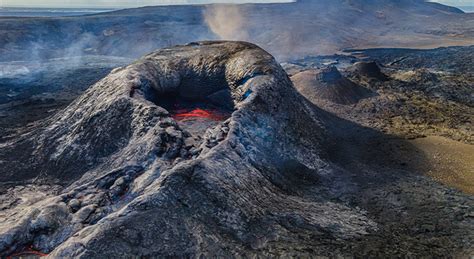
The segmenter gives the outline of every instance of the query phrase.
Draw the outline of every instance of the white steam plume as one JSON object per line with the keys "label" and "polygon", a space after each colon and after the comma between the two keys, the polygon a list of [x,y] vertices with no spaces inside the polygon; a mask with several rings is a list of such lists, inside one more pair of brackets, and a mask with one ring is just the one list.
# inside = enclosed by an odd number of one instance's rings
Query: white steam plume
{"label": "white steam plume", "polygon": [[239,5],[223,4],[217,4],[215,5],[211,5],[206,8],[204,12],[204,17],[207,24],[214,34],[215,33],[221,40],[248,40],[249,36],[247,32],[246,27],[245,20],[243,16]]}

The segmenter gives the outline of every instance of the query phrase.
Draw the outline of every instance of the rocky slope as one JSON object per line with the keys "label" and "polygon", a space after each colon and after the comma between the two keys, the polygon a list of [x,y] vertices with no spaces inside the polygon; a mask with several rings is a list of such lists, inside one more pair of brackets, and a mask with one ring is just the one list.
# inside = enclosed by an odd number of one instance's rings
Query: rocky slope
{"label": "rocky slope", "polygon": [[71,102],[85,91],[88,87],[104,77],[114,68],[130,63],[131,59],[107,56],[79,56],[77,57],[62,58],[39,61],[34,61],[0,62],[0,141],[7,139],[11,136],[15,136],[17,132],[24,130],[25,126],[29,124],[33,125],[36,121],[52,115],[59,110],[67,106]]}
{"label": "rocky slope", "polygon": [[[366,155],[384,157],[393,147],[385,135],[333,116],[310,103],[296,91],[286,73],[271,55],[252,44],[240,42],[202,42],[155,51],[127,67],[116,69],[89,89],[65,109],[17,138],[1,143],[0,156],[1,203],[0,218],[0,250],[3,256],[34,251],[56,257],[96,258],[126,256],[230,257],[235,256],[349,256],[378,257],[410,255],[417,256],[465,256],[472,253],[474,228],[472,210],[474,203],[472,197],[442,186],[429,179],[412,173],[411,168],[401,167],[398,161],[367,159]],[[212,104],[217,109],[233,109],[229,118],[221,118],[204,132],[187,132],[172,110],[160,103],[171,94],[179,103]],[[357,151],[372,140],[384,143],[375,153],[369,154]],[[217,93],[229,96],[228,102],[217,104],[213,101]],[[399,141],[393,145],[404,144],[407,150],[415,150],[410,144]],[[341,139],[351,135],[355,139],[348,144]]]}

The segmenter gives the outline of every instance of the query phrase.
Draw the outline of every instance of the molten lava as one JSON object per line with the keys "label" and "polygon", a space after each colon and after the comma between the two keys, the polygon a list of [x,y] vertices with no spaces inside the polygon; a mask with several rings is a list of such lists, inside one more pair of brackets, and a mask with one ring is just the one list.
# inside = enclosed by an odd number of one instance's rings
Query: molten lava
{"label": "molten lava", "polygon": [[13,255],[5,257],[8,259],[15,258],[22,258],[32,256],[43,257],[49,255],[44,253],[43,253],[33,249],[32,246],[30,246],[25,249],[25,250],[18,253],[13,254]]}
{"label": "molten lava", "polygon": [[191,110],[187,109],[183,109],[175,111],[173,115],[173,118],[179,120],[183,120],[189,118],[202,118],[219,121],[222,120],[226,119],[228,116],[216,110],[196,108]]}

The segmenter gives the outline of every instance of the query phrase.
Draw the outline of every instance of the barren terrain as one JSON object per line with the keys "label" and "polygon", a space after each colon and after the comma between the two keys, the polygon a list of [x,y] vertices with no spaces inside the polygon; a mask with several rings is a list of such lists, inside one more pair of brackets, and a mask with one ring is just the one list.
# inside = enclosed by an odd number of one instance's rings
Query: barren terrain
{"label": "barren terrain", "polygon": [[[41,253],[62,256],[99,257],[97,245],[108,255],[127,254],[150,256],[174,255],[179,256],[200,254],[211,255],[281,256],[348,255],[379,257],[410,254],[414,256],[466,256],[472,254],[472,162],[469,158],[472,151],[471,139],[471,124],[446,123],[420,113],[423,120],[417,121],[413,130],[406,131],[414,122],[403,119],[403,124],[391,124],[392,116],[381,116],[398,101],[387,96],[395,95],[410,96],[414,92],[419,96],[428,96],[423,83],[414,88],[397,77],[406,68],[390,68],[387,60],[380,71],[368,59],[381,61],[384,56],[330,56],[310,57],[284,64],[295,83],[295,88],[288,82],[284,88],[276,87],[251,68],[253,79],[236,79],[231,97],[248,104],[237,104],[231,118],[223,117],[210,106],[226,111],[228,103],[214,104],[201,102],[200,94],[218,92],[220,88],[206,88],[207,84],[188,84],[186,75],[178,89],[199,85],[202,91],[180,91],[176,104],[160,104],[169,111],[154,105],[159,101],[149,87],[166,93],[176,85],[171,81],[161,86],[152,82],[155,62],[168,62],[167,55],[177,52],[193,53],[198,48],[207,48],[210,54],[225,51],[259,51],[250,46],[233,43],[202,43],[165,50],[150,55],[130,67],[117,69],[83,94],[68,107],[61,108],[80,94],[67,84],[50,94],[50,104],[32,103],[38,120],[25,129],[25,124],[36,120],[29,116],[7,117],[17,122],[7,131],[14,135],[2,140],[2,220],[3,254]],[[341,77],[346,78],[336,92],[345,97],[344,87],[363,87],[368,93],[344,105],[311,95],[312,83],[328,80],[323,87],[337,87]],[[443,87],[438,100],[440,107],[454,103],[463,107],[471,104],[460,93]],[[163,228],[183,226],[169,237],[150,235],[156,226]],[[248,139],[237,145],[229,136],[248,129]],[[261,90],[266,94],[284,94],[279,103],[258,97]],[[423,110],[425,102],[403,102],[405,108],[412,111]],[[271,62],[272,68],[264,66],[260,70],[275,73],[285,82],[285,73]],[[239,205],[227,204],[229,192],[220,189],[230,185]],[[449,88],[457,74],[451,74],[438,80]],[[52,156],[39,156],[25,164],[28,151]],[[233,210],[232,205],[250,209],[244,216]],[[181,101],[182,95],[194,96],[193,106]],[[470,53],[468,48],[450,48],[451,53]],[[403,50],[384,50],[384,54],[406,55]],[[342,73],[334,77],[335,69],[321,69],[329,66],[339,66]],[[149,225],[149,212],[161,219]],[[14,224],[10,219],[19,213],[25,216]],[[234,156],[228,149],[245,148]],[[248,234],[236,237],[228,234],[235,231]],[[190,234],[200,236],[199,240],[183,238]],[[139,243],[133,243],[136,234],[143,235]],[[426,125],[434,125],[438,130],[426,131]],[[292,122],[287,122],[287,112],[293,112]],[[272,116],[266,114],[273,109],[282,109]],[[373,102],[380,108],[366,110]],[[187,166],[195,169],[187,177]],[[54,98],[55,93],[71,99]],[[113,232],[118,226],[124,230],[119,233]],[[253,218],[256,209],[262,216]],[[458,113],[450,119],[463,118]],[[200,64],[192,58],[189,64]],[[243,223],[244,229],[233,229]],[[259,118],[247,119],[255,113]],[[131,138],[124,142],[110,141]],[[385,97],[391,102],[379,102]],[[273,124],[278,117],[283,121]],[[89,233],[87,226],[96,230]],[[214,209],[219,209],[216,219]]]}
{"label": "barren terrain", "polygon": [[[439,181],[469,193],[474,193],[472,182],[472,147],[474,134],[472,124],[474,116],[473,109],[473,91],[474,83],[472,57],[474,47],[454,47],[429,50],[393,49],[366,50],[356,51],[340,56],[309,57],[285,64],[289,72],[293,74],[292,79],[301,93],[312,102],[329,112],[363,126],[409,141],[421,154],[402,148],[393,147],[385,159],[394,159],[403,166],[411,166],[413,170],[433,177]],[[372,95],[350,104],[340,104],[335,97],[318,94],[317,86],[337,92],[337,98],[346,95],[353,95],[353,91],[339,80],[324,83],[318,75],[330,73],[323,68],[329,65],[341,68],[342,74],[353,84],[371,91]],[[372,155],[372,151],[378,152],[380,143],[375,140],[374,145],[362,149]],[[423,162],[419,155],[424,155],[428,159]]]}
{"label": "barren terrain", "polygon": [[[29,18],[0,17],[0,216],[0,256],[16,258],[48,256],[52,258],[179,257],[245,257],[468,258],[474,256],[474,91],[474,16],[451,7],[415,0],[383,0],[319,1],[302,0],[285,4],[210,5],[148,7],[75,17]],[[223,38],[252,41],[198,41]]]}

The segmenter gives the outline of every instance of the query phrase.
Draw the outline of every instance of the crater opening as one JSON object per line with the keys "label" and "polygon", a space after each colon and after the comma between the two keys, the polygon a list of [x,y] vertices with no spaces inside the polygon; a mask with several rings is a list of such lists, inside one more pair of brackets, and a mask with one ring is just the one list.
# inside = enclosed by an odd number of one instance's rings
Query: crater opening
{"label": "crater opening", "polygon": [[147,74],[143,74],[140,80],[140,89],[144,90],[145,98],[153,102],[157,105],[167,110],[183,130],[198,138],[204,136],[208,128],[213,128],[230,118],[238,103],[246,99],[251,93],[250,89],[251,85],[246,81],[260,71],[243,72],[239,59],[228,62],[228,56],[203,57],[199,55],[182,62],[167,61],[147,63],[146,68]]}
{"label": "crater opening", "polygon": [[190,97],[184,96],[179,92],[156,94],[154,103],[168,111],[182,129],[187,131],[194,137],[201,137],[208,129],[216,126],[223,121],[228,120],[235,109],[234,102],[229,89],[221,89],[208,95],[205,90],[203,96],[198,96],[200,95]]}

